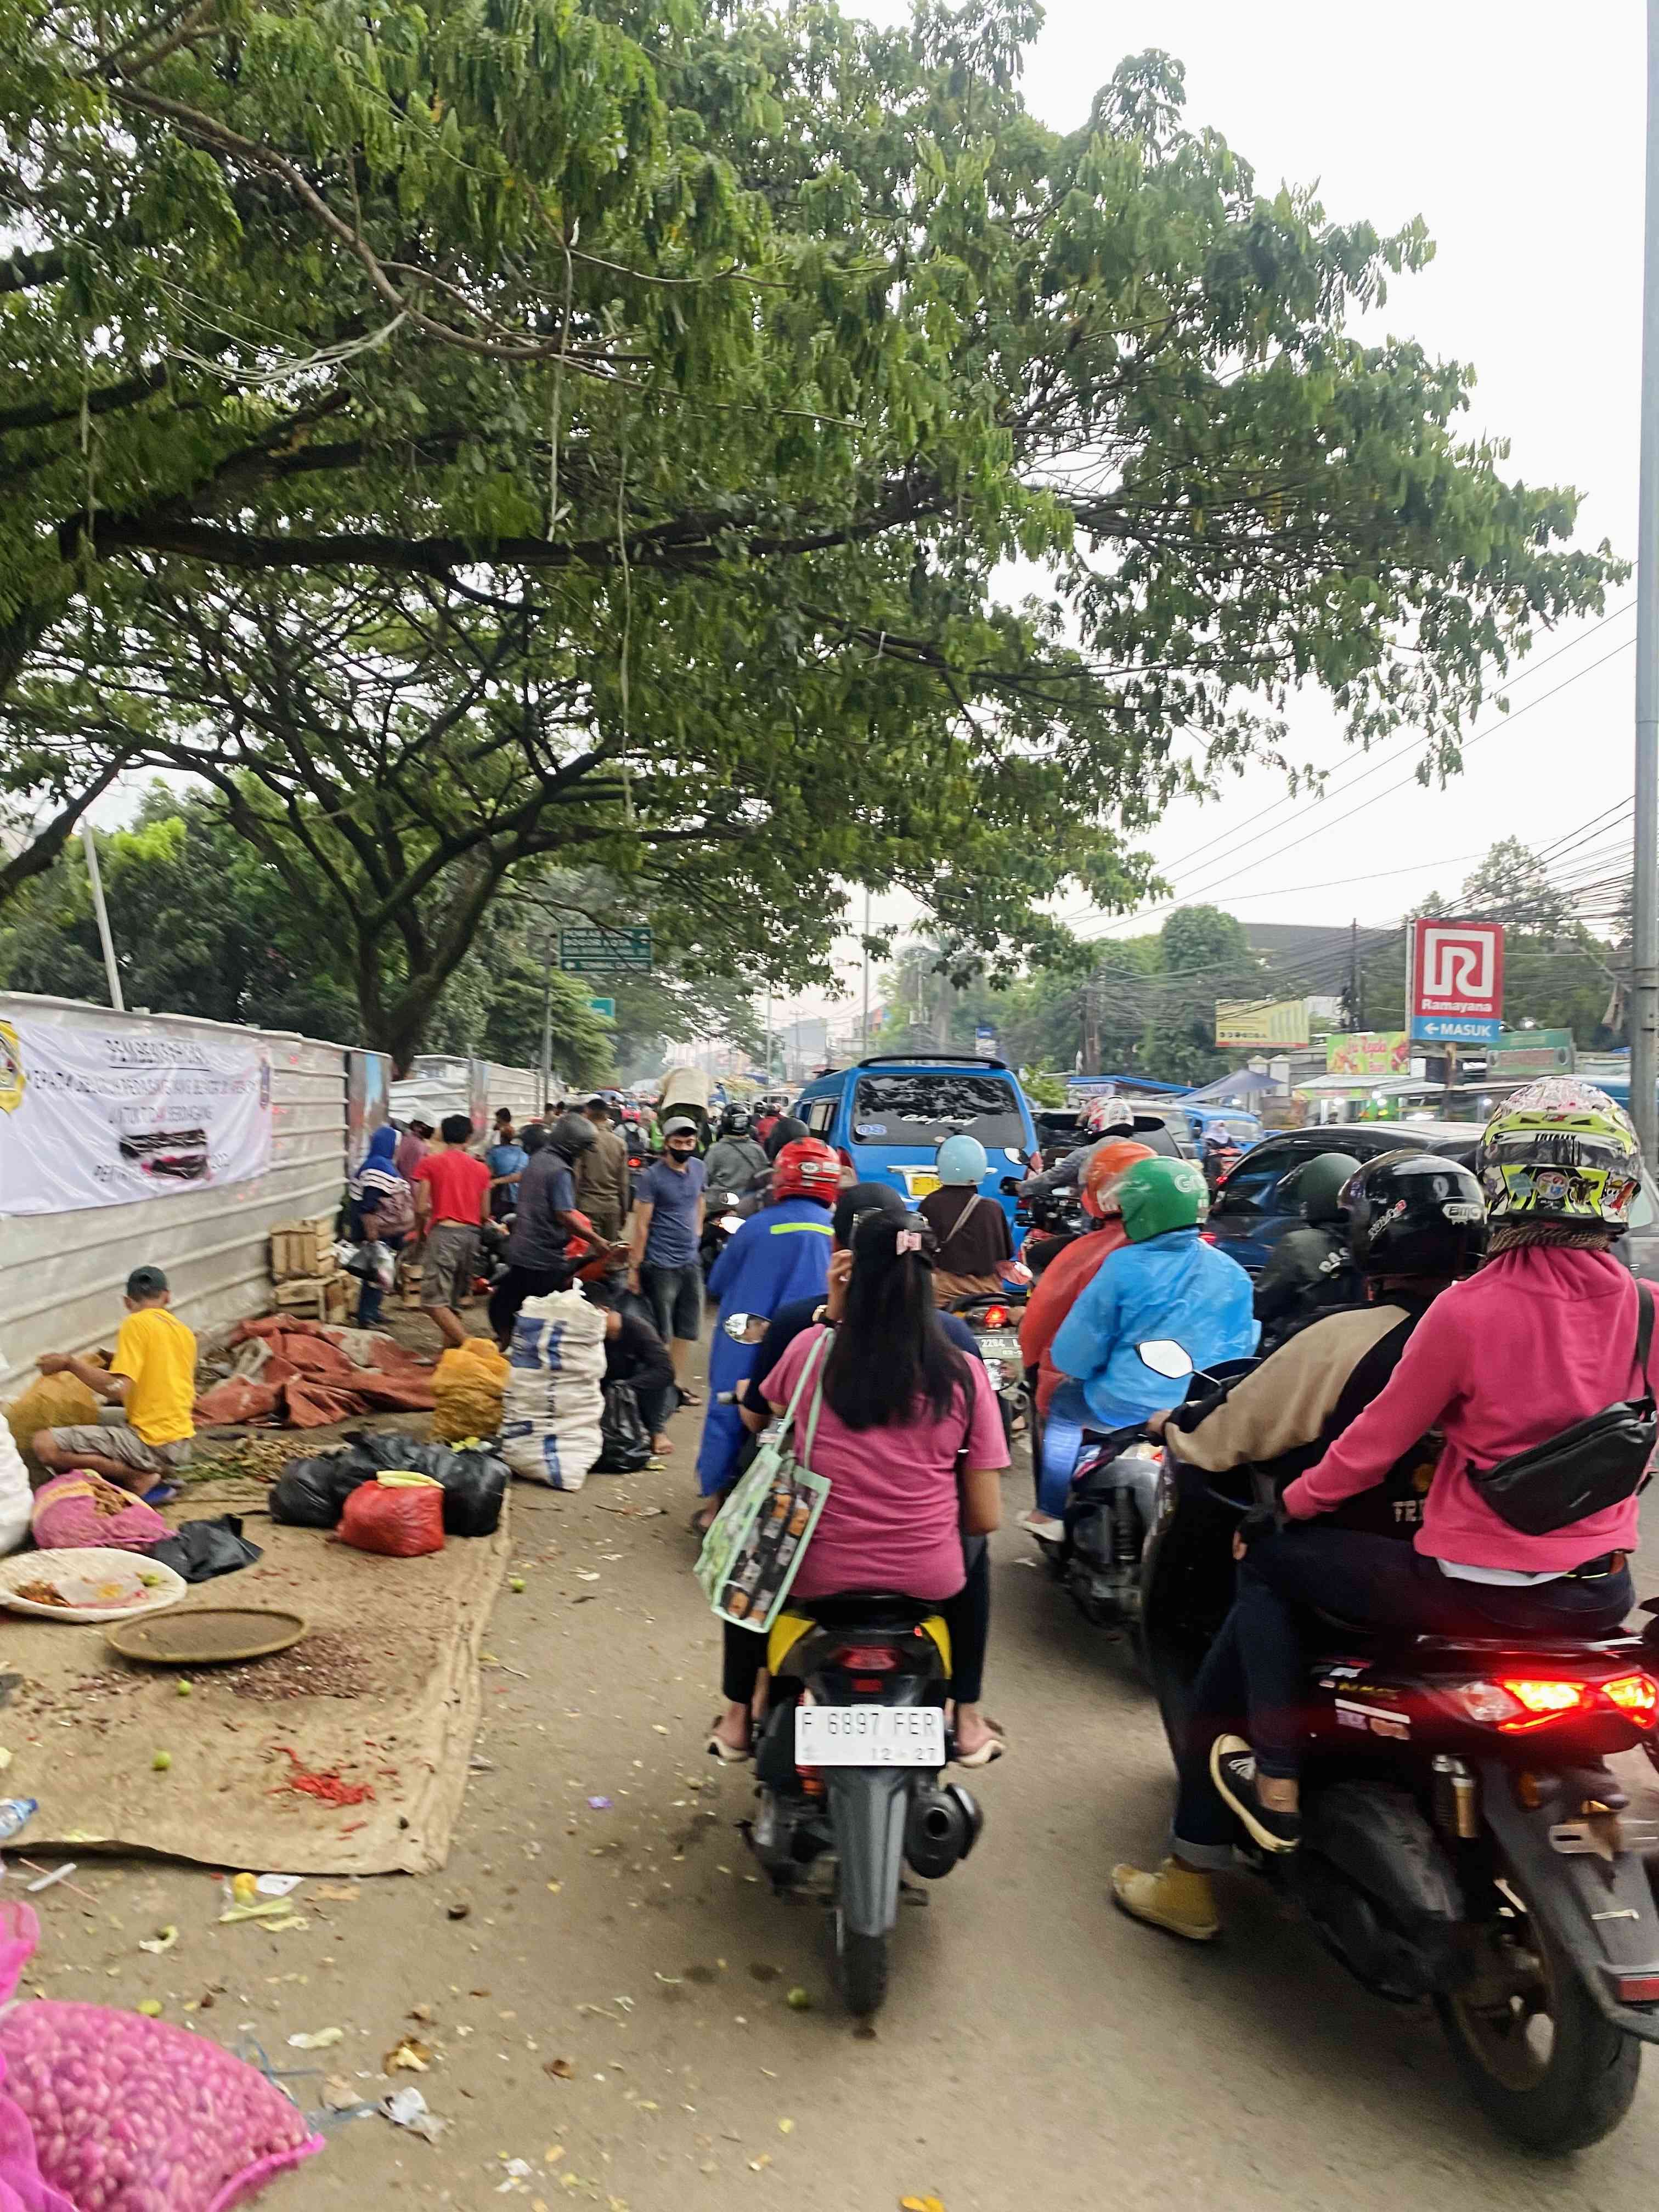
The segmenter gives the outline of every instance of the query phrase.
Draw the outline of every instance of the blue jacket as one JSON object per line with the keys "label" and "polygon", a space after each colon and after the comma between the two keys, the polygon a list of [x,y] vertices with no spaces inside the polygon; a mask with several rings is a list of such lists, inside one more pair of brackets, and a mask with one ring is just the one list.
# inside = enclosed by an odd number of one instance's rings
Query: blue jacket
{"label": "blue jacket", "polygon": [[[766,1206],[742,1224],[709,1270],[707,1289],[720,1300],[720,1318],[739,1312],[770,1318],[782,1305],[802,1298],[823,1299],[833,1245],[830,1212],[819,1201],[799,1196]],[[761,1346],[735,1343],[717,1323],[712,1338],[708,1366],[708,1404],[698,1458],[699,1483],[704,1496],[714,1494],[728,1483],[745,1434],[736,1405],[720,1405],[720,1395],[738,1390],[753,1368]]]}
{"label": "blue jacket", "polygon": [[1092,1417],[1103,1428],[1127,1427],[1182,1401],[1188,1387],[1185,1379],[1170,1381],[1157,1374],[1139,1358],[1136,1346],[1153,1340],[1171,1339],[1183,1346],[1197,1369],[1252,1354],[1259,1339],[1250,1278],[1235,1261],[1202,1240],[1195,1228],[1174,1231],[1142,1243],[1127,1244],[1110,1254],[1080,1293],[1054,1340],[1051,1355],[1055,1368],[1080,1380]]}

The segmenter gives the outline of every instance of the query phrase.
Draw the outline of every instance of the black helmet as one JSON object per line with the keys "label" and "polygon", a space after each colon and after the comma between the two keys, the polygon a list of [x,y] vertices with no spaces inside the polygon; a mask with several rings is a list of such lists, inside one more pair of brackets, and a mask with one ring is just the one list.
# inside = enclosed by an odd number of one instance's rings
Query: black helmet
{"label": "black helmet", "polygon": [[1469,1169],[1426,1152],[1403,1148],[1370,1159],[1349,1182],[1340,1195],[1348,1216],[1350,1249],[1364,1275],[1460,1276],[1472,1272],[1484,1254],[1486,1243],[1486,1209],[1478,1182]]}
{"label": "black helmet", "polygon": [[1280,1192],[1281,1201],[1298,1206],[1305,1220],[1311,1224],[1338,1222],[1343,1218],[1343,1193],[1350,1181],[1361,1171],[1361,1162],[1352,1156],[1335,1151],[1314,1156],[1287,1179]]}
{"label": "black helmet", "polygon": [[598,1140],[594,1125],[582,1114],[567,1111],[554,1122],[548,1134],[548,1144],[571,1164]]}
{"label": "black helmet", "polygon": [[751,1126],[751,1117],[746,1106],[736,1103],[727,1106],[722,1116],[720,1125],[721,1133],[726,1136],[738,1137],[749,1135]]}

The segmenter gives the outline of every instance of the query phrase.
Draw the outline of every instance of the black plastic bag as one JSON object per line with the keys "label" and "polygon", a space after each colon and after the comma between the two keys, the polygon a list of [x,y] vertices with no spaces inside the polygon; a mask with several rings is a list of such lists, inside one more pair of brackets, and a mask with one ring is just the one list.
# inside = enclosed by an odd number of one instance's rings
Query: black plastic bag
{"label": "black plastic bag", "polygon": [[263,1549],[243,1537],[241,1519],[228,1514],[213,1520],[192,1520],[181,1523],[171,1537],[150,1548],[147,1556],[170,1566],[189,1583],[201,1583],[252,1565],[263,1556]]}
{"label": "black plastic bag", "polygon": [[356,1452],[327,1454],[290,1460],[270,1493],[270,1512],[273,1522],[288,1525],[327,1528],[337,1526],[341,1517],[346,1495],[376,1472],[374,1465],[362,1463]]}
{"label": "black plastic bag", "polygon": [[504,1462],[489,1449],[459,1450],[442,1443],[421,1442],[397,1431],[358,1434],[344,1458],[361,1480],[397,1468],[428,1475],[444,1486],[444,1530],[449,1535],[481,1536],[493,1533],[498,1524],[510,1473]]}
{"label": "black plastic bag", "polygon": [[637,1395],[631,1383],[617,1380],[604,1385],[601,1421],[601,1449],[593,1473],[633,1474],[644,1470],[652,1455],[652,1437],[641,1413]]}

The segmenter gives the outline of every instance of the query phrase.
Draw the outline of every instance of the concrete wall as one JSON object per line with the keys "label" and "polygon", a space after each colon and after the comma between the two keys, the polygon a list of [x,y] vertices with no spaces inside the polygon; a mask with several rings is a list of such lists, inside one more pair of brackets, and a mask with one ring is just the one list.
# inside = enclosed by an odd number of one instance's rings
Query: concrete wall
{"label": "concrete wall", "polygon": [[[286,1033],[254,1032],[271,1056],[273,1137],[271,1167],[265,1175],[246,1182],[125,1205],[39,1216],[0,1217],[0,1395],[11,1393],[43,1350],[77,1351],[114,1341],[125,1277],[141,1261],[158,1263],[170,1276],[174,1309],[198,1331],[267,1309],[270,1301],[269,1231],[274,1222],[320,1213],[340,1202],[345,1172],[347,1080],[345,1048]],[[69,1001],[0,993],[0,1015],[40,1022],[95,1016],[100,1025],[186,1033],[251,1034],[180,1017],[124,1014]]]}

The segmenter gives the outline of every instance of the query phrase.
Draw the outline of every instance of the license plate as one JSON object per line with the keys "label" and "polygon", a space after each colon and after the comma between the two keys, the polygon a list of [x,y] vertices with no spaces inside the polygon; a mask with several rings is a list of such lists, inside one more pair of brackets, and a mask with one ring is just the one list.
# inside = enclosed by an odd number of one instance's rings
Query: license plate
{"label": "license plate", "polygon": [[1015,1331],[991,1331],[977,1334],[977,1343],[982,1357],[988,1360],[994,1358],[1017,1362],[1020,1354],[1019,1338]]}
{"label": "license plate", "polygon": [[913,1171],[908,1177],[908,1193],[913,1199],[927,1196],[937,1191],[941,1186],[939,1176],[930,1171]]}
{"label": "license plate", "polygon": [[846,1707],[816,1705],[796,1707],[795,1751],[797,1764],[803,1767],[903,1765],[937,1768],[945,1764],[944,1714],[939,1707],[892,1707],[877,1705]]}

